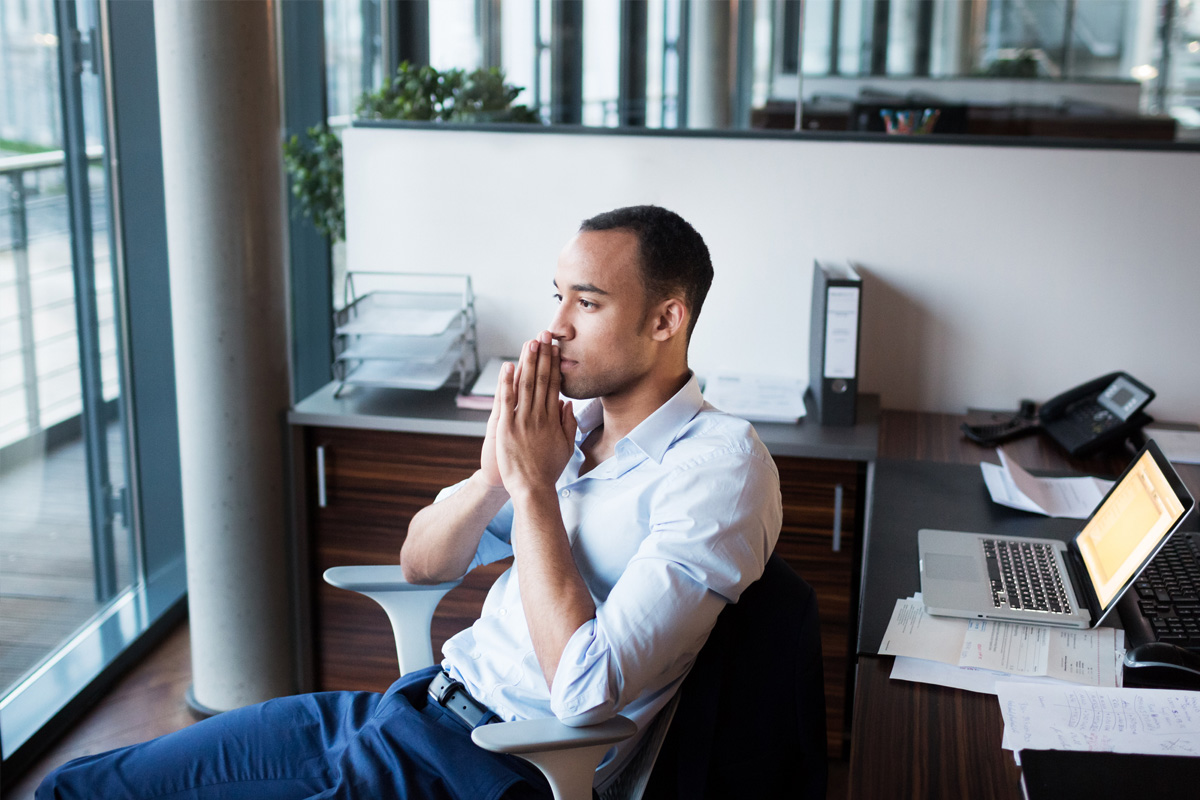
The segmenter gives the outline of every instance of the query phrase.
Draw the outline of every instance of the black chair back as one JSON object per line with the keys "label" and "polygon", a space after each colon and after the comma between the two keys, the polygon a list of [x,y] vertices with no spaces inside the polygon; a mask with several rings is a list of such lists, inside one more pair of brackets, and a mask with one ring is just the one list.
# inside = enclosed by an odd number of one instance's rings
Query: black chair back
{"label": "black chair back", "polygon": [[726,607],[681,689],[679,705],[654,767],[645,797],[657,800],[742,797],[765,798],[825,798],[828,773],[823,669],[816,596],[812,588],[778,555],[771,556],[761,579],[746,589],[738,603]]}

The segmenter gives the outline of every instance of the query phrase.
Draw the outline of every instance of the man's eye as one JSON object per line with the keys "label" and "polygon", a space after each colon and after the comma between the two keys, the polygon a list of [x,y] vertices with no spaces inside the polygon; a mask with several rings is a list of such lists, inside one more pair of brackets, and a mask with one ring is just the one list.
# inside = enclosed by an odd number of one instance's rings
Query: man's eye
{"label": "man's eye", "polygon": [[578,301],[582,308],[589,309],[596,307],[595,303],[591,301],[583,299],[581,299]]}
{"label": "man's eye", "polygon": [[553,298],[556,303],[561,303],[563,299],[561,294],[556,293],[552,295]]}

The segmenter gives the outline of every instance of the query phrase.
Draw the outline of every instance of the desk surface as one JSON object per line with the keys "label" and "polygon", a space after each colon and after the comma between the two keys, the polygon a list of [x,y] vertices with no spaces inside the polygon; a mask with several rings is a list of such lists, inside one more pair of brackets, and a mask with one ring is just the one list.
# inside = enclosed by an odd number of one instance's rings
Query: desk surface
{"label": "desk surface", "polygon": [[[1079,522],[1036,518],[1002,508],[991,509],[976,466],[982,460],[997,461],[993,450],[966,442],[958,431],[959,416],[885,411],[881,416],[879,452],[864,551],[864,587],[873,582],[862,595],[858,665],[851,736],[850,798],[957,798],[1019,800],[1020,771],[1009,751],[1001,749],[1002,717],[994,696],[930,685],[889,680],[893,658],[874,654],[896,598],[910,595],[919,585],[915,545],[902,534],[888,537],[915,515],[955,527],[986,525],[988,530],[1013,530],[1023,520],[1052,536],[1070,536]],[[1005,447],[1021,465],[1029,469],[1115,476],[1133,454],[1110,454],[1083,460],[1068,458],[1042,437],[1029,437]],[[1183,466],[1178,470],[1194,493],[1200,488],[1200,467]],[[921,498],[895,496],[915,486],[928,493]]]}
{"label": "desk surface", "polygon": [[[334,381],[296,404],[287,416],[290,424],[330,427],[359,428],[450,435],[484,437],[488,412],[456,408],[454,390],[420,391],[348,386],[340,396],[336,396],[338,384]],[[842,427],[821,426],[806,418],[799,423],[754,423],[757,433],[772,455],[780,456],[868,462],[875,458],[878,438],[879,395],[859,394],[858,425]]]}

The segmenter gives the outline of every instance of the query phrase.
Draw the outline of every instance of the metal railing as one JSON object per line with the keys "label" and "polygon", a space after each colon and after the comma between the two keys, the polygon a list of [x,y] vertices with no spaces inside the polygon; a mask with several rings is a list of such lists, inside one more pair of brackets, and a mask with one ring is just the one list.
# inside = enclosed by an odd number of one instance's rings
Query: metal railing
{"label": "metal railing", "polygon": [[[55,180],[53,172],[64,170],[64,152],[51,152],[0,158],[0,185],[7,187],[8,240],[0,239],[0,447],[34,436],[48,427],[78,415],[83,402],[80,382],[69,377],[79,371],[74,291],[70,250],[70,228],[64,180]],[[106,311],[101,320],[101,335],[108,344],[100,353],[106,368],[105,395],[116,395],[116,338],[113,334],[112,289],[109,284],[97,304]],[[108,234],[103,190],[93,190],[93,230],[102,235]],[[102,147],[88,147],[88,165],[98,165],[103,155]]]}

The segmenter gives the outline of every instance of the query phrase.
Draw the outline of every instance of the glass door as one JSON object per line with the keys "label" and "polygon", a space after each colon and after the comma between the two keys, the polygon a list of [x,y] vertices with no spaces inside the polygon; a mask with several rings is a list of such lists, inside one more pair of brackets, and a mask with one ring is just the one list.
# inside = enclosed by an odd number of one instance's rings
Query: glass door
{"label": "glass door", "polygon": [[0,184],[8,200],[0,209],[8,224],[0,234],[0,735],[5,758],[65,702],[62,682],[46,681],[135,584],[140,573],[129,518],[128,451],[122,385],[120,283],[114,279],[113,230],[107,170],[107,132],[97,2],[44,1],[0,5],[0,41],[7,84],[0,128]]}

